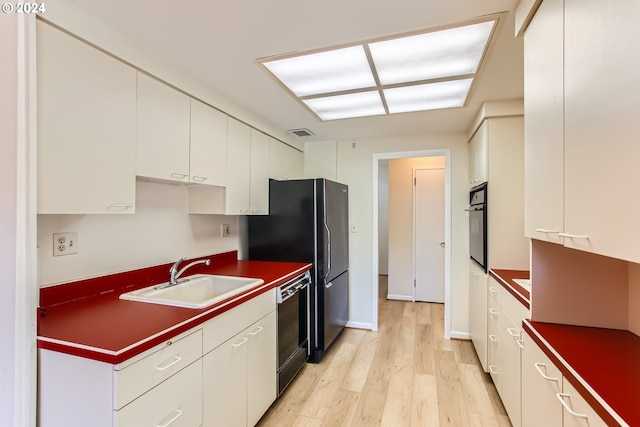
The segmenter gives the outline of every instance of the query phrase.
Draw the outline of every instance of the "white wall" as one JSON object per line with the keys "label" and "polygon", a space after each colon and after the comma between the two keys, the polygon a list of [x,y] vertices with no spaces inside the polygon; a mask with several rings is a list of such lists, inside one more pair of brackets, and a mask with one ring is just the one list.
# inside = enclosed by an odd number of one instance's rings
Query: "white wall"
{"label": "white wall", "polygon": [[[377,185],[373,180],[373,155],[377,153],[396,153],[404,151],[451,149],[452,185],[452,227],[451,330],[453,336],[465,336],[468,331],[468,221],[464,210],[468,203],[468,149],[465,134],[447,134],[361,140],[337,141],[336,160],[337,180],[350,186],[350,200],[349,204],[350,220],[356,227],[357,233],[350,233],[350,324],[354,326],[367,327],[374,327],[373,306],[373,289],[377,289],[377,276],[373,274],[374,257],[379,256],[372,253],[373,243],[373,192]],[[312,142],[305,145],[313,144],[316,150],[322,150],[323,145],[330,150],[335,143]]]}
{"label": "white wall", "polygon": [[[217,215],[189,215],[188,210],[188,192],[186,186],[138,181],[136,187],[136,214],[95,215],[38,215],[38,238],[39,284],[42,286],[109,274],[171,262],[183,256],[190,258],[239,249],[238,217]],[[79,254],[53,257],[52,235],[57,232],[78,232]],[[223,223],[231,225],[231,237],[220,238],[220,228]]]}
{"label": "white wall", "polygon": [[413,300],[413,285],[415,276],[414,255],[414,189],[413,178],[414,168],[445,168],[445,159],[442,155],[428,157],[397,159],[389,160],[389,268],[388,289],[389,297],[394,299]]}

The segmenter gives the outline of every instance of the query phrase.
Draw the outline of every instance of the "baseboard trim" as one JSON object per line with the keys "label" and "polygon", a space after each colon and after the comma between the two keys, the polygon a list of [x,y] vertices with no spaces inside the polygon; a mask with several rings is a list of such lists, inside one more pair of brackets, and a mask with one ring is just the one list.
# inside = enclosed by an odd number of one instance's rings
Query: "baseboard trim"
{"label": "baseboard trim", "polygon": [[372,323],[351,321],[347,322],[346,327],[351,328],[357,329],[372,330]]}
{"label": "baseboard trim", "polygon": [[471,340],[470,333],[466,332],[455,331],[451,331],[450,336],[451,339],[470,340]]}
{"label": "baseboard trim", "polygon": [[392,294],[388,294],[387,297],[387,299],[392,300],[409,301],[413,301],[413,299],[411,296],[401,295]]}

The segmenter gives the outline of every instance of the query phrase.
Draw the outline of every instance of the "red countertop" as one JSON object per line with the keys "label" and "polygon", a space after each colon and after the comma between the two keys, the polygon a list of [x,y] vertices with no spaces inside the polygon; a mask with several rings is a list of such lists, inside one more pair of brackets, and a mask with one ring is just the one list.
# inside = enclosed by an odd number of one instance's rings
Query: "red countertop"
{"label": "red countertop", "polygon": [[120,363],[238,305],[279,285],[311,268],[311,264],[297,263],[235,260],[233,252],[213,257],[211,266],[200,265],[189,271],[189,275],[201,273],[248,277],[264,279],[264,283],[242,294],[203,309],[194,309],[140,302],[120,300],[119,294],[168,280],[168,264],[69,284],[42,288],[37,337],[38,347],[115,364]]}
{"label": "red countertop", "polygon": [[522,304],[528,309],[530,309],[530,292],[516,283],[513,279],[529,279],[530,275],[529,271],[523,270],[489,269],[490,276],[494,278],[499,283]]}
{"label": "red countertop", "polygon": [[589,403],[607,424],[613,426],[627,425],[632,426],[640,426],[640,338],[629,331],[525,321],[523,323],[524,329],[561,371],[569,381]]}

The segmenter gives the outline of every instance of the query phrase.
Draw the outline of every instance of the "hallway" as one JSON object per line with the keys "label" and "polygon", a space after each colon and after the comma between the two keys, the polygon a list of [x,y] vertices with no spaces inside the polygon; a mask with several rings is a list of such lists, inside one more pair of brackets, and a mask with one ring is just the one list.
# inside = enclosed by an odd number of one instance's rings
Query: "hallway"
{"label": "hallway", "polygon": [[258,426],[263,427],[322,427],[350,426],[354,427],[455,426],[507,427],[511,425],[491,380],[482,370],[470,341],[443,339],[444,305],[438,304],[385,300],[386,276],[380,276],[379,319],[379,332],[374,332],[347,328],[320,364],[306,364],[294,382],[264,416]]}

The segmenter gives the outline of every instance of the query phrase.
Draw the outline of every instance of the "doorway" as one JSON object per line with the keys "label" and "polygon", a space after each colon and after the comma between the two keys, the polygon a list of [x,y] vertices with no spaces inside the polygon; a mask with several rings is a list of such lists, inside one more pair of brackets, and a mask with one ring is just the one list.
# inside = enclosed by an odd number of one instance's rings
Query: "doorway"
{"label": "doorway", "polygon": [[[379,200],[379,163],[387,160],[442,156],[444,160],[444,239],[445,247],[441,248],[444,253],[444,304],[445,338],[450,338],[451,313],[450,308],[451,284],[451,245],[447,243],[451,241],[451,154],[449,149],[440,149],[436,150],[426,150],[384,153],[373,153],[373,226],[372,257],[373,261],[372,282],[372,295],[378,295],[379,289],[379,270],[378,266],[379,246],[378,238],[379,214],[378,208]],[[372,330],[378,330],[378,298],[372,298]],[[407,299],[414,299],[413,291],[409,291]],[[412,277],[414,272],[414,266],[412,264],[409,270]],[[412,255],[410,264],[415,262]]]}

